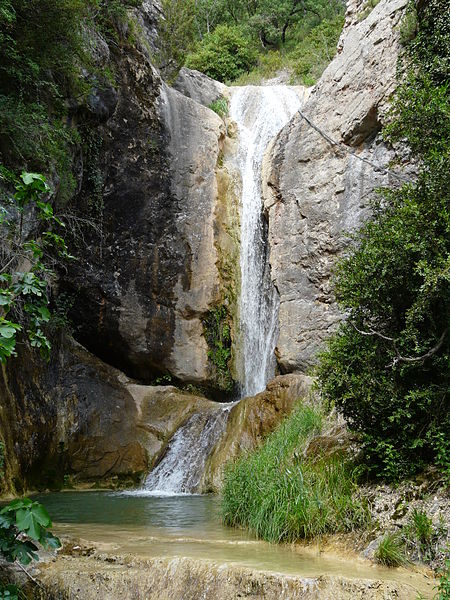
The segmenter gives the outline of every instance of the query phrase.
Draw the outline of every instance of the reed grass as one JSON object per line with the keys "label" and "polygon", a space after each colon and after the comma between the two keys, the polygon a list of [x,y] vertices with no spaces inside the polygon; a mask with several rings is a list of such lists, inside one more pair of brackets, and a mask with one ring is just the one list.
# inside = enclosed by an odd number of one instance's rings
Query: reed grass
{"label": "reed grass", "polygon": [[400,534],[398,533],[388,533],[385,534],[378,547],[375,553],[375,559],[382,564],[389,567],[395,567],[400,566],[406,563],[407,559],[404,544]]}
{"label": "reed grass", "polygon": [[261,538],[275,542],[290,542],[329,533],[342,532],[365,526],[369,523],[368,511],[361,501],[354,498],[355,484],[352,467],[343,454],[304,459],[303,452],[309,440],[321,432],[325,417],[320,409],[301,405],[267,438],[263,445],[253,453],[243,456],[226,468],[222,500],[222,516],[225,524],[247,528]]}

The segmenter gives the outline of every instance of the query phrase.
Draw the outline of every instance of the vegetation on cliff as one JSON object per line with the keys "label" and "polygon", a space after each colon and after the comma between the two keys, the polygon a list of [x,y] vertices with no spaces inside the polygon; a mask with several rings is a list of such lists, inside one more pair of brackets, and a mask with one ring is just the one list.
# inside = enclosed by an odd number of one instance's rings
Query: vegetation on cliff
{"label": "vegetation on cliff", "polygon": [[[391,113],[391,121],[384,133],[386,140],[393,143],[407,143],[412,158],[417,161],[419,172],[416,180],[396,189],[383,189],[373,207],[373,217],[354,237],[354,244],[336,270],[336,296],[347,317],[323,354],[319,370],[319,384],[323,397],[342,412],[352,429],[359,433],[368,469],[372,475],[397,480],[433,463],[450,475],[450,417],[448,392],[450,388],[450,175],[448,167],[450,156],[450,101],[448,92],[450,33],[450,16],[442,0],[431,0],[416,16],[412,5],[407,22],[410,36],[406,49],[406,73],[395,97]],[[417,25],[411,29],[411,17]]]}
{"label": "vegetation on cliff", "polygon": [[116,44],[124,41],[118,31],[127,29],[124,25],[127,21],[126,7],[136,6],[138,0],[115,0],[108,2],[101,0],[42,0],[30,2],[23,0],[0,0],[0,164],[17,171],[23,169],[51,174],[52,183],[60,199],[68,200],[74,192],[76,183],[73,168],[73,155],[80,140],[80,134],[72,122],[73,109],[87,99],[92,89],[103,85],[114,74],[98,67],[95,60],[96,45],[99,33]]}
{"label": "vegetation on cliff", "polygon": [[14,193],[3,191],[0,195],[0,241],[1,245],[0,264],[0,362],[4,362],[8,357],[17,354],[16,349],[19,336],[22,343],[27,342],[34,348],[39,349],[42,356],[48,359],[50,350],[50,342],[47,335],[51,314],[49,309],[51,283],[55,276],[55,267],[60,263],[73,258],[69,253],[64,239],[61,234],[66,225],[55,215],[49,200],[49,188],[43,175],[24,172],[17,181],[13,174],[0,166],[0,182],[7,188],[14,187]]}
{"label": "vegetation on cliff", "polygon": [[240,84],[259,82],[263,78],[273,77],[281,70],[287,71],[292,82],[310,85],[316,81],[333,56],[343,23],[344,3],[339,0],[328,2],[320,0],[287,0],[244,2],[240,0],[162,0],[163,17],[161,24],[161,49],[159,59],[160,65],[170,78],[183,65],[199,70],[220,81],[236,82]]}

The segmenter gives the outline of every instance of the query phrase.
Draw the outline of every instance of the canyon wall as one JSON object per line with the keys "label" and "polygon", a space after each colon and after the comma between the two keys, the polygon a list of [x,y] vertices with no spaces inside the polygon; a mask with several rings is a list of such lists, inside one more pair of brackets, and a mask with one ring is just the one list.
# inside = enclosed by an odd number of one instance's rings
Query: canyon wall
{"label": "canyon wall", "polygon": [[396,87],[396,70],[399,53],[399,26],[407,0],[381,0],[364,19],[365,2],[350,0],[347,4],[346,22],[339,42],[337,54],[323,74],[302,111],[312,125],[298,113],[273,143],[266,160],[265,207],[269,222],[272,276],[280,297],[279,322],[279,337],[276,352],[281,372],[305,371],[313,364],[317,351],[335,328],[341,316],[332,294],[330,279],[336,259],[345,247],[346,241],[345,233],[358,227],[368,215],[369,200],[378,186],[398,184],[398,179],[384,169],[393,157],[393,152],[384,144],[380,135],[390,98]]}
{"label": "canyon wall", "polygon": [[[71,482],[135,483],[160,459],[172,435],[193,412],[209,405],[202,391],[218,399],[224,398],[205,338],[205,318],[218,307],[226,306],[232,321],[239,288],[239,216],[236,183],[229,155],[236,152],[236,133],[232,123],[227,126],[207,105],[228,91],[219,83],[183,69],[173,89],[166,85],[151,64],[148,46],[154,44],[155,11],[150,1],[137,14],[144,40],[112,49],[100,37],[96,42],[96,59],[99,65],[115,64],[116,82],[102,84],[82,103],[72,102],[71,119],[81,132],[84,149],[77,154],[78,192],[71,205],[95,226],[86,228],[72,251],[79,257],[59,276],[59,290],[72,300],[73,333],[54,341],[50,364],[27,352],[3,365],[0,380],[0,438],[5,445],[6,471],[3,492]],[[331,294],[330,275],[336,259],[345,246],[344,232],[358,226],[368,213],[367,204],[375,188],[398,180],[383,169],[394,155],[381,140],[380,131],[396,81],[396,65],[399,49],[399,23],[407,0],[383,0],[362,20],[363,3],[350,0],[344,29],[337,53],[302,110],[314,127],[298,113],[275,140],[266,156],[264,190],[265,209],[268,220],[272,276],[280,297],[279,332],[276,354],[281,373],[305,373],[319,348],[341,317]],[[306,393],[302,377],[288,385],[277,379],[267,391],[233,409],[227,434],[209,461],[204,480],[205,489],[217,489],[221,467],[225,459],[258,443],[292,407],[295,398]],[[175,383],[185,390],[154,384]]]}

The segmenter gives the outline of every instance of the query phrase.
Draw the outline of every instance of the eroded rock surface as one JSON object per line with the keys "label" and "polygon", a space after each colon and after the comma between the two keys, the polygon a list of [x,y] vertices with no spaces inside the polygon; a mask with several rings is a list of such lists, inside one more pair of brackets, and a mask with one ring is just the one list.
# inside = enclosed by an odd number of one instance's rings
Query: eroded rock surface
{"label": "eroded rock surface", "polygon": [[[75,300],[71,316],[75,324],[77,339],[101,359],[145,383],[169,371],[176,380],[203,384],[214,388],[203,331],[202,318],[221,297],[221,289],[217,263],[215,216],[218,199],[216,168],[225,133],[223,121],[211,110],[166,85],[152,66],[144,41],[138,39],[135,46],[115,47],[96,52],[101,66],[112,65],[116,74],[115,88],[106,83],[95,90],[88,100],[88,106],[74,106],[72,111],[74,122],[89,120],[82,127],[85,149],[79,165],[80,192],[74,202],[74,209],[78,215],[91,221],[94,227],[87,227],[76,253],[81,259],[69,266],[69,272],[62,275],[61,287]],[[154,39],[155,5],[147,2],[139,14],[142,30],[148,41]],[[202,87],[203,93],[214,93],[218,84],[209,79]]]}
{"label": "eroded rock surface", "polygon": [[15,487],[17,491],[36,488],[61,486],[68,477],[73,485],[84,481],[111,485],[138,484],[141,478],[160,457],[173,434],[194,412],[207,409],[216,404],[206,399],[183,392],[171,386],[142,386],[131,380],[121,372],[102,362],[74,341],[66,340],[50,364],[33,360],[28,356],[12,360],[0,378],[0,433],[4,442],[8,476],[16,482],[6,482],[2,490]]}
{"label": "eroded rock surface", "polygon": [[[271,150],[271,167],[265,183],[265,204],[269,220],[272,274],[280,296],[279,326],[280,332],[277,348],[277,357],[282,372],[305,371],[313,362],[318,349],[334,329],[341,316],[333,299],[330,283],[330,275],[335,261],[345,244],[344,232],[357,228],[368,215],[368,202],[374,189],[383,185],[398,184],[398,179],[383,170],[373,166],[387,167],[393,154],[381,141],[379,134],[390,97],[396,86],[396,69],[399,50],[399,25],[407,0],[381,0],[365,19],[360,21],[358,16],[363,3],[352,0],[348,3],[347,20],[338,47],[338,53],[326,70],[303,109],[303,113],[318,127],[335,141],[343,145],[343,149],[333,145],[297,114],[278,137]],[[372,164],[360,160],[367,158]]]}
{"label": "eroded rock surface", "polygon": [[39,579],[44,585],[46,600],[65,599],[134,600],[139,597],[148,600],[202,600],[206,599],[229,600],[240,598],[257,598],[263,600],[376,600],[410,600],[417,595],[416,589],[407,584],[388,581],[364,579],[347,579],[343,577],[327,575],[316,577],[305,577],[245,568],[237,565],[185,558],[156,558],[149,560],[141,560],[134,558],[74,558],[64,557],[42,569]]}

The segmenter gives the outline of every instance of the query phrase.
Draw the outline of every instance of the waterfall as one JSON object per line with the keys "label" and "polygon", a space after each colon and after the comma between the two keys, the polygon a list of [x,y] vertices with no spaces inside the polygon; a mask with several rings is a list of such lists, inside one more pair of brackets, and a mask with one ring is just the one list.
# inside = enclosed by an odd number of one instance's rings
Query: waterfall
{"label": "waterfall", "polygon": [[237,124],[239,136],[239,149],[237,161],[242,181],[241,210],[241,249],[240,253],[241,291],[238,310],[240,334],[237,346],[237,364],[240,375],[241,397],[253,395],[264,390],[267,382],[275,373],[275,350],[277,331],[278,295],[271,279],[267,233],[267,224],[264,219],[261,182],[263,157],[269,142],[289,121],[302,104],[296,89],[285,86],[268,86],[260,87],[248,86],[232,89],[230,116]]}
{"label": "waterfall", "polygon": [[165,494],[170,495],[186,493],[196,493],[204,473],[206,462],[211,453],[225,431],[230,410],[235,403],[219,404],[207,411],[195,413],[182,427],[178,429],[169,443],[167,450],[163,458],[147,477],[144,485],[144,489],[155,494]]}
{"label": "waterfall", "polygon": [[[240,373],[241,397],[252,395],[264,390],[267,380],[274,375],[275,365],[274,351],[276,342],[277,330],[278,297],[271,278],[267,237],[267,224],[264,219],[261,182],[263,157],[269,142],[288,122],[301,105],[300,95],[296,89],[282,86],[252,87],[231,88],[230,116],[237,123],[239,138],[239,148],[236,159],[242,182],[241,209],[241,250],[240,257],[241,279],[241,293],[239,303],[239,338],[237,346],[237,362]],[[166,494],[195,493],[199,491],[207,460],[225,432],[230,411],[234,403],[227,403],[196,413],[174,434],[161,461],[149,474],[144,485],[144,490],[151,494]]]}

